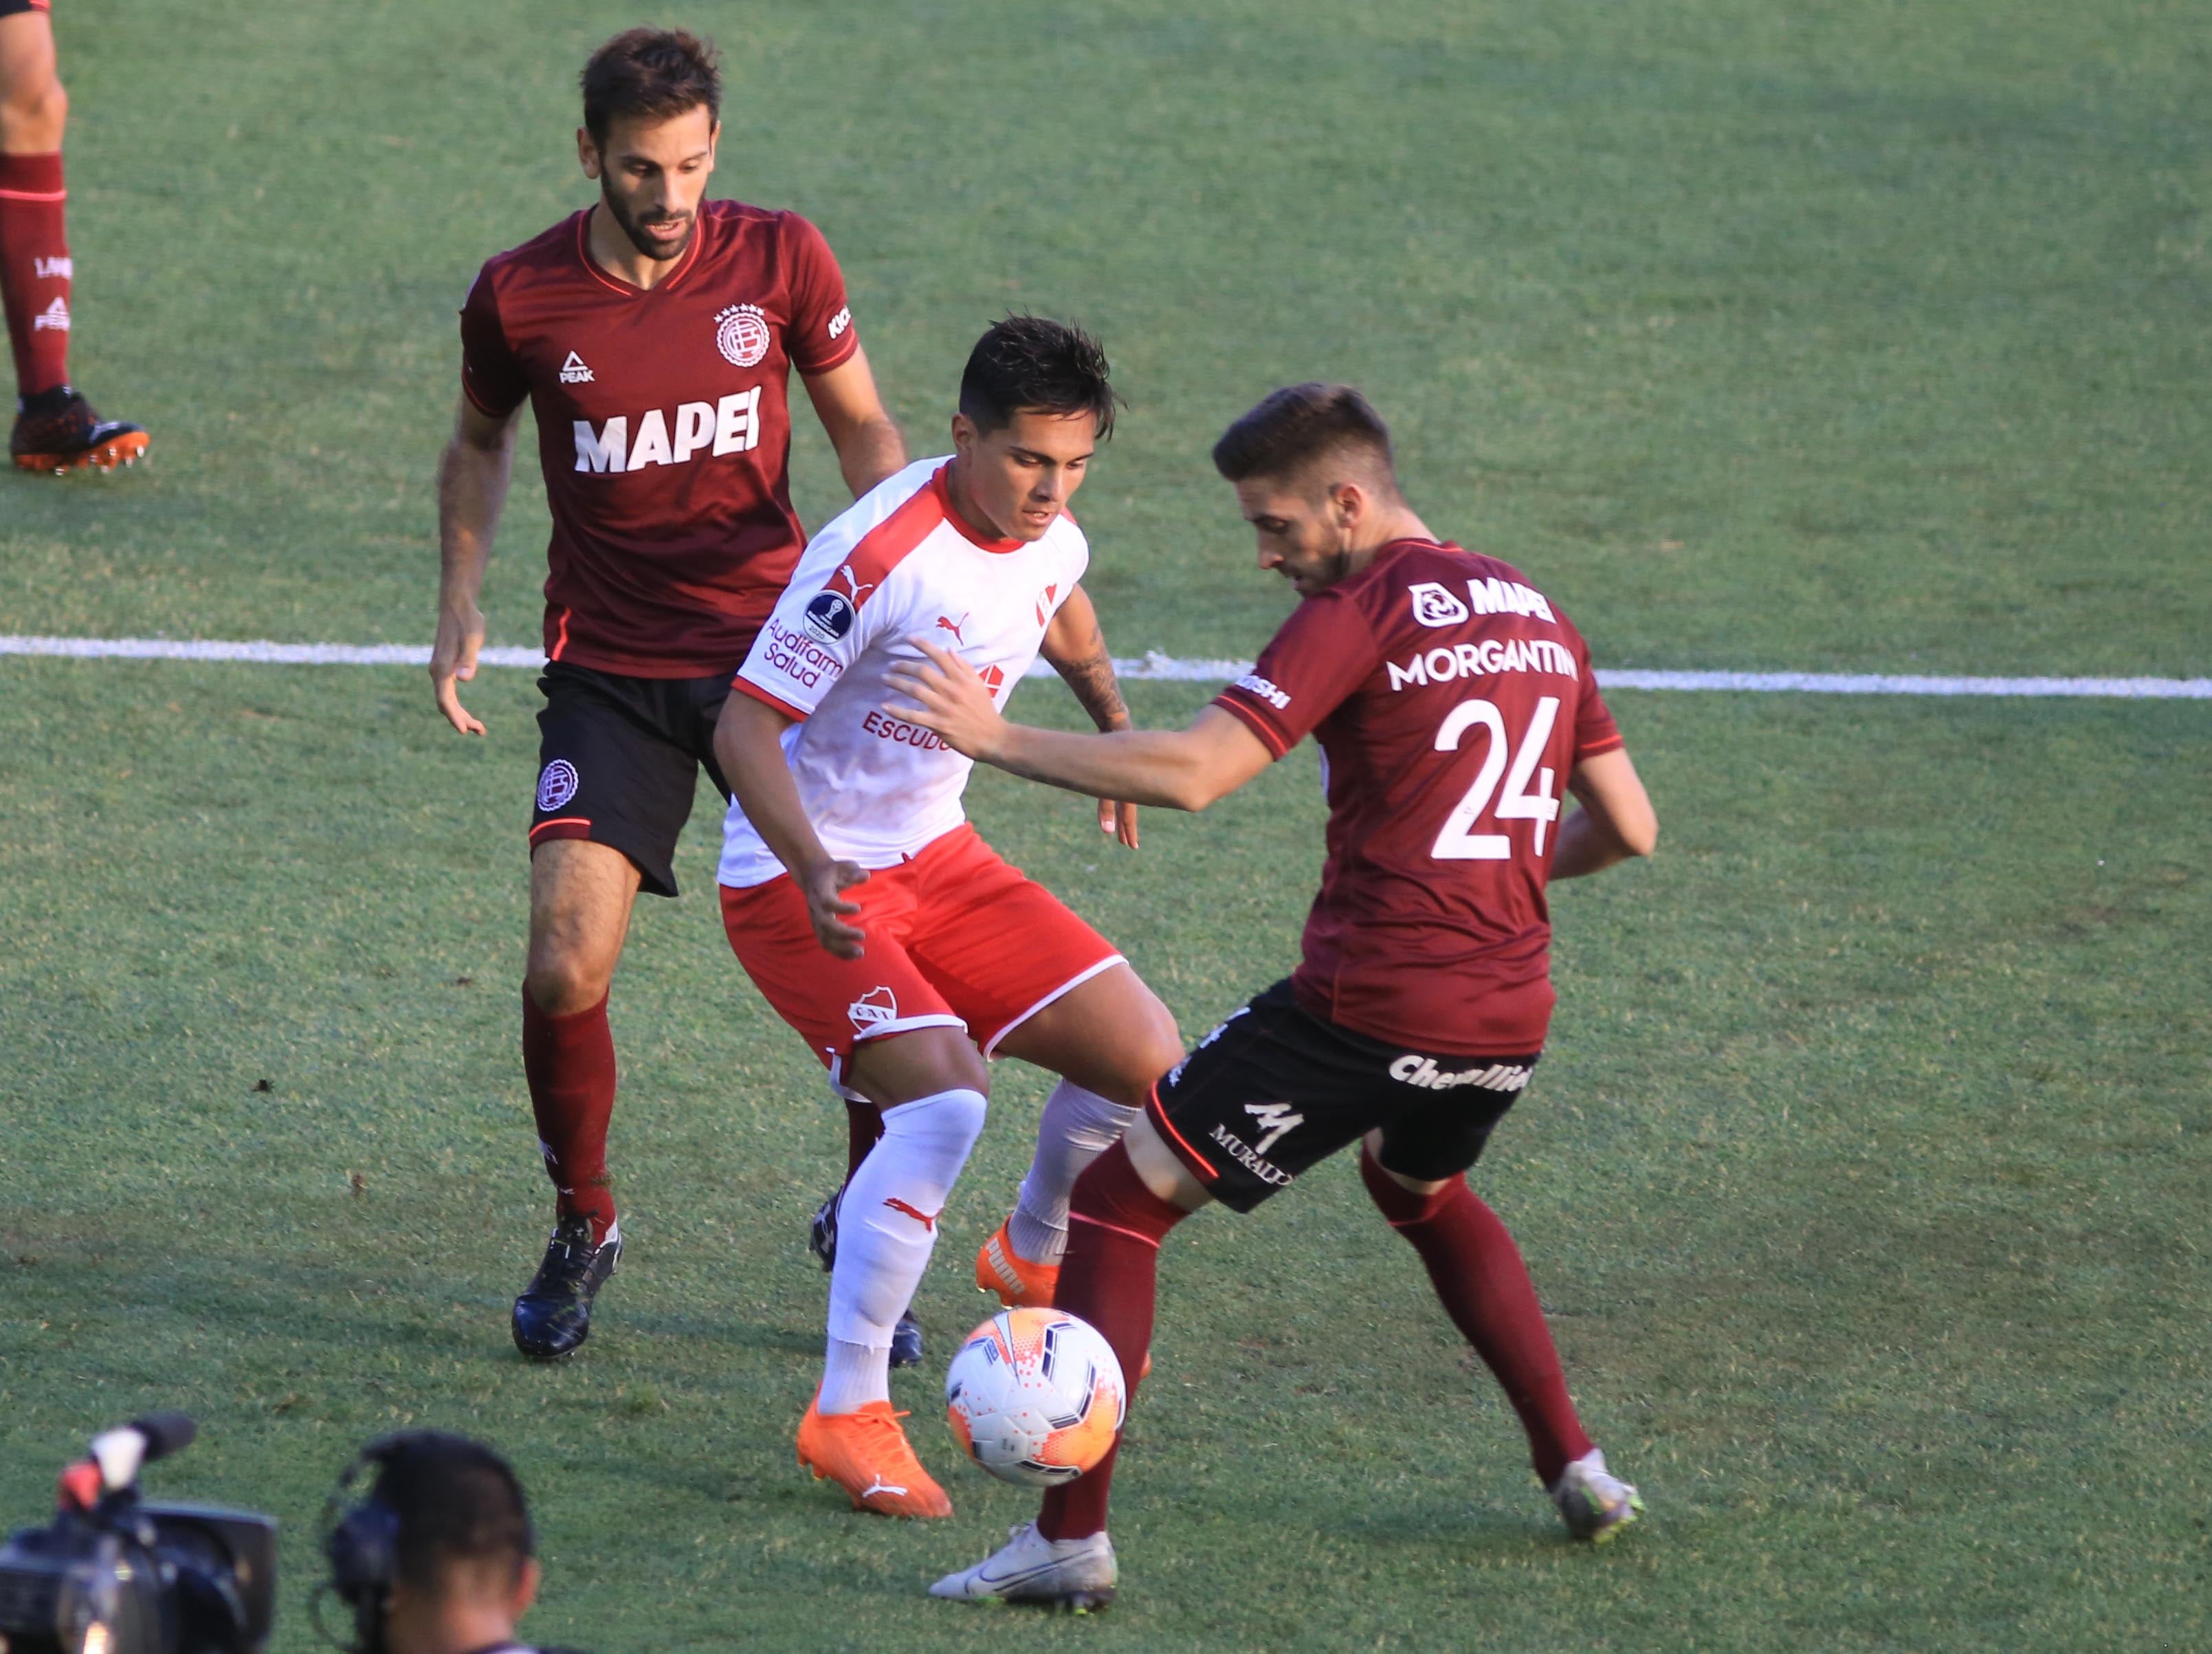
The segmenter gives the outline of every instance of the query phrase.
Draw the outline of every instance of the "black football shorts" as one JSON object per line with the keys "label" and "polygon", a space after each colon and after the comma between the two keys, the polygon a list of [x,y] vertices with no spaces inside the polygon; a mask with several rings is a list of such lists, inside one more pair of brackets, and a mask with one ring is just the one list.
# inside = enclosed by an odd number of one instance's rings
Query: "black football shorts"
{"label": "black football shorts", "polygon": [[540,762],[530,838],[532,848],[555,837],[582,838],[621,850],[639,868],[645,890],[671,898],[678,893],[672,859],[691,809],[700,767],[726,800],[730,793],[713,756],[712,736],[731,686],[729,676],[653,680],[554,661],[538,681],[547,703],[538,715],[541,733]]}
{"label": "black football shorts", "polygon": [[47,12],[51,10],[50,0],[0,0],[0,16],[32,12]]}
{"label": "black football shorts", "polygon": [[1423,1182],[1446,1180],[1475,1164],[1492,1130],[1528,1083],[1540,1054],[1469,1057],[1418,1052],[1355,1033],[1300,1009],[1285,979],[1269,988],[1216,1029],[1156,1086],[1146,1110],[1155,1128],[1214,1198],[1237,1212],[1249,1212],[1302,1173],[1375,1129],[1382,1132],[1380,1160],[1387,1170]]}

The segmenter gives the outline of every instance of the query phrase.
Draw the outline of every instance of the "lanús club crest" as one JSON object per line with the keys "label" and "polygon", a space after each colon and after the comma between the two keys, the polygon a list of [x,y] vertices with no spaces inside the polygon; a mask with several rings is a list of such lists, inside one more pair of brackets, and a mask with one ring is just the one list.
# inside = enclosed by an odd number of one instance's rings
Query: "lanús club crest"
{"label": "lan\u00fas club crest", "polygon": [[541,773],[537,796],[538,810],[548,812],[562,808],[575,796],[579,787],[579,776],[575,767],[568,760],[556,758],[547,764]]}
{"label": "lan\u00fas club crest", "polygon": [[761,306],[738,303],[717,313],[716,345],[721,355],[733,365],[742,368],[755,368],[765,356],[771,339],[770,331]]}

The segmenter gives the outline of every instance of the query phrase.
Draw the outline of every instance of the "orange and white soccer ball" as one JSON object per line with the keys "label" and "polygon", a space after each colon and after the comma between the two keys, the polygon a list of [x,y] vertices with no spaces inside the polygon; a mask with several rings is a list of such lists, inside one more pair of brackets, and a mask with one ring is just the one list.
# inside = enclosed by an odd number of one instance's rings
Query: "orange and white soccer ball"
{"label": "orange and white soccer ball", "polygon": [[1081,1319],[1054,1309],[1025,1307],[1004,1310],[977,1327],[955,1353],[946,1380],[947,1416],[953,1433],[969,1458],[992,1474],[1018,1487],[1042,1487],[1071,1481],[1097,1463],[1111,1447],[1125,1417],[1127,1391],[1117,1357],[1103,1336]]}

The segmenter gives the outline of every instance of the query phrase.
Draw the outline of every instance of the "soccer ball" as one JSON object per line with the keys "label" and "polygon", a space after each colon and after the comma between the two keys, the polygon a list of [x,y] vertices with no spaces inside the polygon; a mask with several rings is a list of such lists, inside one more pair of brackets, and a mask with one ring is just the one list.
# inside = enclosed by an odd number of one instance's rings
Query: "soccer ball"
{"label": "soccer ball", "polygon": [[1016,1486],[1044,1487],[1071,1481],[1095,1465],[1110,1450],[1126,1414],[1127,1390],[1119,1361],[1105,1338],[1087,1323],[1058,1310],[1025,1307],[1002,1310],[971,1331],[951,1360],[946,1380],[947,1420],[963,1451],[985,1470]]}

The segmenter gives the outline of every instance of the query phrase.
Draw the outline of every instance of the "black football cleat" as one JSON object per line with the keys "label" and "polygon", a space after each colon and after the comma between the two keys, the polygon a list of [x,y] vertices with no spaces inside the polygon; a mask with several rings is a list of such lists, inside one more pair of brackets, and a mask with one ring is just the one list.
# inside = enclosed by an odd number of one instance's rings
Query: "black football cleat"
{"label": "black football cleat", "polygon": [[[811,1219],[807,1248],[827,1274],[834,1268],[836,1249],[838,1209],[844,1191],[842,1186],[822,1201]],[[909,1306],[901,1316],[895,1327],[890,1351],[889,1365],[893,1369],[920,1367],[925,1358],[924,1335]]]}
{"label": "black football cleat", "polygon": [[611,1226],[603,1243],[592,1245],[590,1218],[580,1215],[561,1219],[550,1238],[543,1262],[530,1284],[514,1303],[512,1323],[514,1343],[526,1358],[549,1361],[569,1355],[588,1338],[592,1303],[598,1291],[615,1271],[623,1248],[618,1224]]}
{"label": "black football cleat", "polygon": [[65,384],[20,400],[9,448],[15,467],[24,471],[60,473],[87,468],[110,471],[136,464],[146,453],[150,440],[143,427],[127,422],[101,419],[83,395]]}

